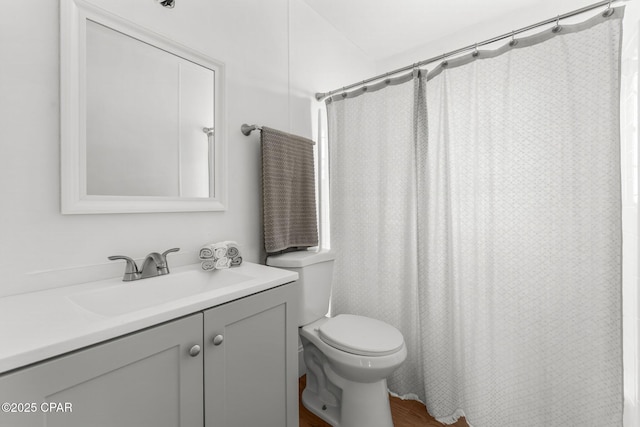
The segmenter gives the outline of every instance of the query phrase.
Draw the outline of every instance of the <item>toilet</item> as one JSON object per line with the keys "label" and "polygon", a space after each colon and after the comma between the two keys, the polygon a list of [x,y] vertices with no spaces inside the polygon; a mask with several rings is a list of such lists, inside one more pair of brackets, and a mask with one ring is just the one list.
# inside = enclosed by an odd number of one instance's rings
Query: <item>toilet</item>
{"label": "toilet", "polygon": [[331,318],[327,317],[330,297],[334,255],[330,250],[308,250],[287,253],[268,257],[267,265],[297,272],[299,276],[299,332],[304,351],[304,359],[307,370],[306,387],[301,396],[305,407],[334,427],[393,427],[389,403],[386,378],[404,362],[407,352],[402,334],[394,327],[382,321],[362,316],[341,314]]}

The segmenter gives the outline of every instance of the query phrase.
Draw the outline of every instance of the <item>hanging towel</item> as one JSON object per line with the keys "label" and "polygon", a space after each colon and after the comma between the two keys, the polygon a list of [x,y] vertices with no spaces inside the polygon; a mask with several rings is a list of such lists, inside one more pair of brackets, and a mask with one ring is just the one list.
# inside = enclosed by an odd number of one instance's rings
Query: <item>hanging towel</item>
{"label": "hanging towel", "polygon": [[318,245],[318,237],[315,194],[315,180],[313,142],[308,139],[263,126],[261,134],[263,177],[263,217],[265,249],[267,253],[279,252],[290,248],[304,248]]}

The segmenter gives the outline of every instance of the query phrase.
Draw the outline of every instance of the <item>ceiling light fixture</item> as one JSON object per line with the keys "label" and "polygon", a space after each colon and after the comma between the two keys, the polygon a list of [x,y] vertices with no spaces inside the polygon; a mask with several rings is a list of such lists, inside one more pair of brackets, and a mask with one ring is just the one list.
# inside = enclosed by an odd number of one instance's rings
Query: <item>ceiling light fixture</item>
{"label": "ceiling light fixture", "polygon": [[168,8],[174,8],[175,4],[175,0],[155,0],[162,6]]}

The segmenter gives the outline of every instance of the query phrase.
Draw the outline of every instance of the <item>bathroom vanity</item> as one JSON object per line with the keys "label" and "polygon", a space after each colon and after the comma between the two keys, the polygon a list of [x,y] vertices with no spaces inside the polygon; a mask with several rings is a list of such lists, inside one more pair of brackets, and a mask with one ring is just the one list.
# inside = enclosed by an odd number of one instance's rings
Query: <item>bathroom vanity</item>
{"label": "bathroom vanity", "polygon": [[[200,271],[197,266],[179,268],[169,276],[124,284],[116,279],[0,299],[0,324],[18,330],[0,331],[0,401],[5,402],[0,413],[0,425],[23,426],[119,426],[242,427],[255,425],[281,427],[298,425],[296,292],[296,273],[244,262],[239,268],[209,272]],[[136,304],[136,300],[155,285],[159,294],[148,293],[151,303]],[[128,291],[130,300],[123,308],[113,306],[116,295],[126,301]],[[44,314],[30,320],[29,313],[34,314],[42,307]],[[184,281],[186,295],[174,289]],[[144,286],[139,292],[135,285]]]}

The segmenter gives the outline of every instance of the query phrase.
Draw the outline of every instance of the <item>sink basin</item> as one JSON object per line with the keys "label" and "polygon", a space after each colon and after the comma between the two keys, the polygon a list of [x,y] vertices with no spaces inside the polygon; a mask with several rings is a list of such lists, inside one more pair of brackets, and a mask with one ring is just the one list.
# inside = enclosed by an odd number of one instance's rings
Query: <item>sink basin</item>
{"label": "sink basin", "polygon": [[68,296],[69,300],[84,309],[99,315],[110,316],[121,315],[196,295],[213,291],[255,278],[241,274],[229,269],[208,272],[197,270],[186,271],[168,275],[117,284]]}

